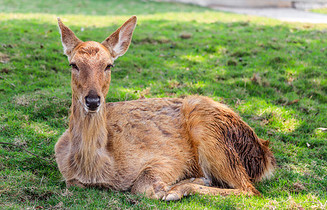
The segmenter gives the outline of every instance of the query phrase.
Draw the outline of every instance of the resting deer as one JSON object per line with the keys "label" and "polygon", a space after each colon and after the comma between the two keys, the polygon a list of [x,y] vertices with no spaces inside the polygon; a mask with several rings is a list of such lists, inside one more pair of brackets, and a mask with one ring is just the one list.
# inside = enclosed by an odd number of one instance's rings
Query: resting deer
{"label": "resting deer", "polygon": [[115,59],[124,54],[129,47],[134,29],[136,25],[136,16],[133,16],[101,43],[91,41],[83,42],[77,38],[73,32],[58,19],[62,43],[72,69],[72,103],[70,111],[69,127],[56,144],[55,148],[56,160],[60,171],[65,179],[67,187],[74,185],[84,187],[98,187],[121,191],[130,191],[136,194],[145,194],[146,197],[167,200],[177,200],[185,196],[197,193],[201,194],[218,195],[243,194],[254,195],[261,194],[254,188],[253,183],[271,175],[275,165],[275,159],[268,146],[268,142],[258,138],[252,129],[234,112],[224,105],[202,96],[193,96],[182,98],[141,99],[137,100],[112,103],[105,103],[105,98],[108,92],[111,79],[111,68]]}

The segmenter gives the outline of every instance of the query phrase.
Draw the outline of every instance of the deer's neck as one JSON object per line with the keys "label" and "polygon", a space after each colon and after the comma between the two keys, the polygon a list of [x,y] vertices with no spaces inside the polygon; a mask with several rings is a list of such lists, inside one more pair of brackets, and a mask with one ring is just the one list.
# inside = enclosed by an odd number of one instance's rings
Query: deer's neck
{"label": "deer's neck", "polygon": [[102,106],[100,110],[96,113],[86,113],[83,107],[79,101],[73,99],[71,110],[71,114],[70,118],[69,127],[71,138],[71,148],[71,152],[74,156],[74,164],[81,174],[83,174],[90,183],[94,182],[97,177],[101,176],[101,171],[104,165],[108,164],[108,159],[105,148],[107,140],[106,117],[106,113],[105,106]]}

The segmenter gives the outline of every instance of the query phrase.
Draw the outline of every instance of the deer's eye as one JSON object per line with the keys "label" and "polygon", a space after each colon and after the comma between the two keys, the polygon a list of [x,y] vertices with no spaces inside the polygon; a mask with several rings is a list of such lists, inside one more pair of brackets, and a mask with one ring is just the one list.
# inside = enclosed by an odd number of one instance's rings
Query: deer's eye
{"label": "deer's eye", "polygon": [[110,64],[106,66],[105,71],[110,71],[111,69],[114,65]]}
{"label": "deer's eye", "polygon": [[80,71],[79,70],[76,64],[72,63],[68,65],[72,67],[72,69],[78,70],[76,71]]}

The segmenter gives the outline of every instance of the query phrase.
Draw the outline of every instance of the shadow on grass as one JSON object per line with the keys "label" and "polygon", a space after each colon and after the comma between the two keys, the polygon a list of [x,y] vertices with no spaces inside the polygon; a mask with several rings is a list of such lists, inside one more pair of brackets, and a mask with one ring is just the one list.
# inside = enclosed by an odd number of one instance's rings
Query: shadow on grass
{"label": "shadow on grass", "polygon": [[[264,195],[278,197],[283,190],[283,196],[293,193],[314,194],[326,200],[326,156],[325,134],[315,134],[315,129],[326,124],[326,72],[323,67],[327,64],[321,45],[325,34],[318,30],[306,30],[294,29],[296,33],[291,32],[288,26],[266,26],[245,22],[222,23],[218,22],[207,24],[194,21],[140,20],[131,47],[126,55],[118,60],[114,69],[111,88],[107,97],[109,101],[116,101],[137,99],[143,94],[147,97],[176,97],[194,94],[200,94],[212,97],[234,107],[257,132],[259,136],[270,139],[280,167],[276,176],[273,180],[257,185]],[[9,142],[21,141],[28,148],[43,156],[53,157],[53,145],[67,126],[68,107],[70,103],[69,70],[68,63],[63,53],[56,25],[43,23],[39,25],[37,20],[8,20],[1,23],[3,29],[0,35],[1,45],[0,50],[10,57],[10,62],[1,65],[1,101],[3,101],[1,138]],[[19,152],[13,148],[3,148],[3,167],[9,170],[28,171],[38,177],[47,176],[52,184],[60,182],[58,172],[37,160]],[[86,27],[83,32],[76,26],[71,27],[81,39],[102,41],[118,26],[109,26],[104,28]],[[216,207],[231,206],[228,200],[220,206],[213,200],[210,204]],[[284,122],[292,118],[299,122],[294,126]],[[192,34],[190,39],[183,39],[179,36],[184,33]],[[264,111],[271,106],[282,111],[278,112]],[[256,112],[261,105],[263,113]],[[248,102],[253,107],[245,106]],[[279,131],[280,126],[286,131]],[[253,104],[253,100],[261,104]],[[301,101],[291,103],[297,99]]]}

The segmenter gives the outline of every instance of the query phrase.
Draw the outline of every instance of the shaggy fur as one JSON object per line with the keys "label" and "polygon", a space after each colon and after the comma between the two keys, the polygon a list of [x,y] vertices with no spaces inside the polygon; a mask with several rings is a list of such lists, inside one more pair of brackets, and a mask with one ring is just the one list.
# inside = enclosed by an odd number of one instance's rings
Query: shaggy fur
{"label": "shaggy fur", "polygon": [[[105,104],[105,97],[108,91],[111,77],[110,67],[115,59],[126,52],[130,44],[133,31],[136,24],[136,17],[133,16],[101,44],[96,42],[83,42],[78,39],[71,30],[58,19],[64,50],[72,66],[72,101],[69,128],[58,141],[55,147],[56,158],[59,169],[66,181],[68,187],[72,185],[103,187],[121,191],[130,191],[134,193],[142,193],[151,198],[170,200],[176,200],[193,193],[217,195],[224,195],[244,193],[251,195],[259,195],[258,191],[254,188],[252,182],[257,182],[271,174],[275,165],[275,159],[268,147],[269,142],[259,139],[252,129],[234,112],[226,106],[203,96],[193,96],[182,99],[178,98],[146,99]],[[85,103],[85,97],[91,93],[99,95],[101,103],[97,110],[90,111]]]}

